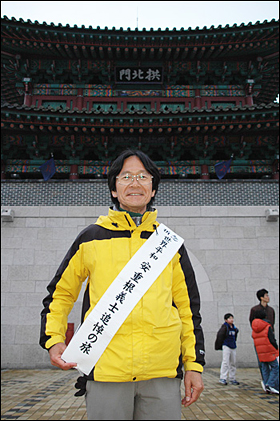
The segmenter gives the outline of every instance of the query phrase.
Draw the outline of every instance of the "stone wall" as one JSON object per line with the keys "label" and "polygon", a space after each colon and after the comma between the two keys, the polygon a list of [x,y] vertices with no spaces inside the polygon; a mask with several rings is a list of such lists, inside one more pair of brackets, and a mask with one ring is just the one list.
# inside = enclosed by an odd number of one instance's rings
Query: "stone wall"
{"label": "stone wall", "polygon": [[[266,206],[279,205],[279,184],[278,180],[185,180],[161,180],[155,202],[156,206]],[[88,180],[49,180],[47,183],[42,180],[24,180],[18,181],[10,180],[6,180],[1,183],[1,204],[7,206],[92,206],[96,204],[100,206],[109,206],[111,202],[110,194],[108,189],[107,180],[101,180],[92,179]]]}
{"label": "stone wall", "polygon": [[[265,216],[266,206],[158,206],[158,219],[183,237],[195,270],[202,300],[201,309],[206,345],[206,357],[207,365],[216,367],[220,365],[222,354],[214,350],[214,342],[217,330],[223,322],[223,315],[227,312],[232,312],[235,317],[235,324],[240,330],[237,357],[239,367],[256,367],[256,360],[248,318],[250,309],[253,305],[257,304],[256,291],[263,287],[269,290],[271,304],[276,312],[276,331],[278,336],[279,316],[278,308],[279,272],[279,243],[278,222],[267,222]],[[107,214],[107,207],[83,206],[11,206],[15,213],[14,222],[2,222],[2,315],[1,319],[2,349],[2,368],[39,368],[50,367],[48,355],[38,344],[39,337],[40,315],[42,308],[42,300],[47,294],[46,287],[76,235],[85,227],[94,222],[100,214]],[[69,322],[79,323],[82,294],[81,294],[69,317]],[[273,209],[277,206],[268,206]]]}

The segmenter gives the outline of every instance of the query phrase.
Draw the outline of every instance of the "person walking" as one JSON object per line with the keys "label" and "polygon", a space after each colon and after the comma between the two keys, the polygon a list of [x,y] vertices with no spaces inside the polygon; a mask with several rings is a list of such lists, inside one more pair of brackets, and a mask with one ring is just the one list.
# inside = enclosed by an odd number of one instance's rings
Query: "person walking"
{"label": "person walking", "polygon": [[266,314],[263,308],[254,313],[254,318],[252,322],[252,335],[255,347],[261,367],[263,377],[262,388],[268,393],[272,393],[279,394],[279,364],[277,358],[279,355],[278,345],[274,335],[270,321],[266,319]]}
{"label": "person walking", "polygon": [[[90,372],[79,378],[76,386],[79,390],[78,395],[85,394],[88,419],[94,420],[163,419],[181,419],[181,403],[186,407],[197,401],[204,387],[201,373],[205,362],[204,339],[201,323],[199,293],[193,269],[186,250],[182,244],[171,260],[167,258],[169,241],[176,241],[176,235],[170,235],[167,227],[165,237],[157,248],[149,253],[148,258],[141,263],[141,270],[125,282],[121,291],[86,336],[78,352],[86,359],[93,347],[100,347],[106,330],[112,319],[116,321],[122,305],[127,300],[139,289],[147,271],[154,279],[151,286],[142,296],[112,338]],[[67,370],[77,366],[77,361],[64,361],[61,355],[68,352],[64,342],[68,316],[78,296],[83,282],[87,279],[82,309],[82,324],[77,335],[85,328],[96,306],[103,302],[105,292],[115,285],[119,273],[127,268],[134,256],[146,246],[151,238],[157,238],[161,227],[157,220],[157,210],[152,207],[160,180],[160,174],[155,164],[147,155],[140,151],[126,150],[113,162],[108,175],[108,183],[113,204],[107,216],[100,216],[95,224],[90,225],[80,233],[69,250],[47,288],[49,293],[42,302],[40,346],[48,350],[52,365]],[[161,274],[154,276],[153,262],[159,260],[163,266]],[[180,386],[183,375],[182,364],[185,372],[184,377],[185,395],[181,401]]]}
{"label": "person walking", "polygon": [[239,385],[239,383],[236,379],[236,352],[237,344],[236,346],[237,335],[239,330],[234,324],[234,316],[230,313],[226,313],[224,317],[225,322],[218,331],[215,343],[215,350],[223,350],[223,355],[220,372],[220,378],[219,382],[223,385],[227,385],[227,378],[229,377],[230,384],[235,385]]}

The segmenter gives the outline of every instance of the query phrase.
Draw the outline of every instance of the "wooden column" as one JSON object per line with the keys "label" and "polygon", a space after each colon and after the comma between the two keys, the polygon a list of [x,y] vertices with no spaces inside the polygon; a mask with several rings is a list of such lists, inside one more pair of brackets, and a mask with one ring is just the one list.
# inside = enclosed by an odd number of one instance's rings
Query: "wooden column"
{"label": "wooden column", "polygon": [[32,104],[32,90],[31,83],[27,81],[25,81],[24,84],[24,105],[29,106],[33,105]]}
{"label": "wooden column", "polygon": [[273,163],[273,167],[272,178],[276,180],[279,180],[279,162],[278,160]]}
{"label": "wooden column", "polygon": [[201,102],[200,89],[195,89],[195,94],[194,107],[196,107],[200,109],[201,107]]}
{"label": "wooden column", "polygon": [[2,162],[1,165],[1,180],[5,180],[6,179],[5,166],[4,162]]}
{"label": "wooden column", "polygon": [[245,105],[251,105],[249,106],[253,105],[253,99],[252,95],[246,95],[245,100]]}
{"label": "wooden column", "polygon": [[245,100],[245,104],[248,105],[253,105],[253,91],[254,81],[252,80],[248,80],[245,89],[246,93]]}
{"label": "wooden column", "polygon": [[77,99],[77,103],[76,105],[79,110],[82,110],[83,106],[83,90],[82,88],[78,88]]}
{"label": "wooden column", "polygon": [[76,164],[71,164],[70,170],[70,174],[69,178],[70,180],[74,180],[79,178],[78,173],[78,165]]}
{"label": "wooden column", "polygon": [[204,164],[202,164],[201,167],[201,179],[207,180],[210,179],[209,171],[208,169],[208,165]]}

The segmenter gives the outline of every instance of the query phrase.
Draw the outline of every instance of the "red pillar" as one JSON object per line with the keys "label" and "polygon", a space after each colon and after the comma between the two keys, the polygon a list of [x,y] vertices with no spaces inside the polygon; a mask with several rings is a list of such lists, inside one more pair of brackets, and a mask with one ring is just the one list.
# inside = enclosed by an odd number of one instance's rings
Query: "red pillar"
{"label": "red pillar", "polygon": [[77,98],[77,102],[76,107],[80,110],[82,110],[83,106],[83,90],[82,88],[78,88]]}
{"label": "red pillar", "polygon": [[200,89],[195,89],[195,94],[194,107],[196,107],[200,109],[201,107],[201,102]]}
{"label": "red pillar", "polygon": [[279,180],[279,161],[277,161],[273,163],[273,167],[272,178],[278,180]]}
{"label": "red pillar", "polygon": [[201,167],[201,179],[207,180],[210,179],[209,171],[208,169],[208,165],[204,164],[202,164]]}
{"label": "red pillar", "polygon": [[29,106],[33,105],[32,104],[32,96],[29,94],[25,94],[24,103],[24,105]]}
{"label": "red pillar", "polygon": [[71,164],[70,170],[70,174],[69,178],[70,180],[74,180],[79,178],[78,173],[78,165],[76,164]]}
{"label": "red pillar", "polygon": [[5,164],[3,163],[1,163],[1,180],[5,180],[6,178],[5,168]]}
{"label": "red pillar", "polygon": [[33,105],[32,104],[32,90],[31,83],[29,81],[25,81],[27,82],[24,82],[24,105],[29,106]]}
{"label": "red pillar", "polygon": [[245,105],[251,105],[249,106],[253,105],[253,99],[252,95],[247,95],[245,98]]}
{"label": "red pillar", "polygon": [[247,80],[247,83],[245,87],[246,95],[245,100],[245,104],[250,106],[253,105],[253,94],[254,80]]}

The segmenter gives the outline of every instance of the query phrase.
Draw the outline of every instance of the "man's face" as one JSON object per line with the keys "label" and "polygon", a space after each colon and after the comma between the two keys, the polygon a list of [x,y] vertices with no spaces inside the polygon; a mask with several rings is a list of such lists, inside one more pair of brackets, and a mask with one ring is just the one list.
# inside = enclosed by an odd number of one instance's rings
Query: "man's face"
{"label": "man's face", "polygon": [[261,302],[268,304],[270,300],[268,292],[267,294],[266,292],[262,298],[261,296]]}
{"label": "man's face", "polygon": [[226,321],[229,325],[232,325],[234,323],[234,319],[231,315]]}
{"label": "man's face", "polygon": [[[155,194],[155,190],[152,190],[152,181],[151,174],[148,173],[143,164],[139,158],[135,156],[131,156],[125,160],[122,169],[118,175],[119,178],[116,179],[116,191],[112,191],[112,196],[118,199],[121,208],[125,210],[142,214],[146,211],[147,205]],[[145,175],[150,178],[148,184],[143,184],[134,177],[132,182],[127,185],[121,184],[120,178],[125,175],[134,176],[141,174]]]}

